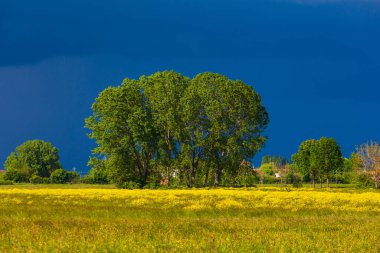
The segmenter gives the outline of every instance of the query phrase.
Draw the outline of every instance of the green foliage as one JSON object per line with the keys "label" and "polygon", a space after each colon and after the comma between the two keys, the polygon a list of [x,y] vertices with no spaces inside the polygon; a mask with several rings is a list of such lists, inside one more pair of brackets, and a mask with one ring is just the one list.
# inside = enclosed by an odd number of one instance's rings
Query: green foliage
{"label": "green foliage", "polygon": [[43,184],[44,182],[44,178],[41,177],[37,175],[33,175],[29,178],[29,182],[33,184]]}
{"label": "green foliage", "polygon": [[18,182],[28,182],[31,175],[37,175],[43,177],[49,177],[52,171],[61,167],[59,160],[58,149],[51,144],[51,143],[40,140],[30,140],[32,141],[27,141],[16,148],[15,152],[12,152],[8,157],[4,165],[5,169],[10,172],[9,179]]}
{"label": "green foliage", "polygon": [[290,160],[286,158],[281,156],[277,156],[267,155],[268,156],[263,156],[262,159],[261,163],[263,164],[266,163],[272,163],[276,166],[279,167],[284,166],[291,163],[291,161],[288,161]]}
{"label": "green foliage", "polygon": [[330,138],[323,137],[318,141],[318,145],[316,157],[316,162],[318,165],[321,175],[325,175],[328,180],[332,173],[337,172],[342,172],[343,164],[343,159],[342,154],[340,148],[334,139]]}
{"label": "green foliage", "polygon": [[43,184],[50,184],[51,183],[50,178],[43,178]]}
{"label": "green foliage", "polygon": [[314,185],[316,178],[320,178],[319,179],[322,184],[322,180],[327,179],[327,182],[332,175],[337,175],[343,172],[344,164],[344,160],[339,146],[334,139],[330,138],[323,137],[319,140],[307,140],[302,143],[301,144],[297,153],[292,156],[292,160],[293,160],[296,167],[299,172],[304,175],[309,175],[312,180]]}
{"label": "green foliage", "polygon": [[292,187],[298,188],[302,187],[302,177],[298,174],[292,171],[287,174],[286,182],[291,184],[294,186]]}
{"label": "green foliage", "polygon": [[104,169],[93,167],[89,172],[89,173],[83,180],[84,183],[95,184],[105,184],[109,183],[109,179],[108,178],[107,173]]}
{"label": "green foliage", "polygon": [[116,185],[120,188],[127,189],[140,189],[141,187],[141,185],[139,183],[131,181],[127,182],[125,182],[118,185]]}
{"label": "green foliage", "polygon": [[96,139],[98,147],[93,151],[95,155],[108,158],[104,162],[110,174],[110,178],[114,181],[118,183],[122,181],[140,180],[142,184],[146,184],[152,165],[152,161],[157,153],[158,137],[156,128],[153,117],[151,105],[144,93],[140,81],[136,80],[125,79],[120,87],[110,87],[103,91],[96,100],[92,107],[94,115],[86,119],[86,127],[91,129],[90,138]]}
{"label": "green foliage", "polygon": [[68,182],[73,183],[78,183],[80,179],[80,174],[77,172],[73,171],[69,171],[67,172],[68,174]]}
{"label": "green foliage", "polygon": [[126,182],[136,182],[142,186],[165,179],[170,186],[175,176],[177,181],[190,187],[214,184],[219,185],[224,174],[236,177],[241,162],[252,157],[264,145],[266,138],[262,134],[268,123],[268,114],[262,105],[260,96],[248,85],[239,80],[233,81],[222,75],[211,73],[202,73],[191,79],[173,71],[164,71],[148,76],[143,76],[138,80],[125,79],[121,86],[108,88],[100,93],[92,107],[93,115],[86,119],[86,127],[91,130],[89,137],[96,140],[98,147],[93,150],[95,156],[89,163],[95,166],[101,163],[110,181],[120,185]]}
{"label": "green foliage", "polygon": [[51,183],[58,184],[62,184],[70,182],[72,182],[79,179],[80,175],[76,172],[69,172],[63,169],[59,169],[52,172],[50,178]]}
{"label": "green foliage", "polygon": [[292,159],[298,171],[305,176],[308,175],[313,181],[314,184],[315,180],[319,174],[319,169],[317,164],[316,163],[316,158],[317,140],[306,140],[300,144],[298,152],[292,156]]}
{"label": "green foliage", "polygon": [[30,174],[30,169],[27,167],[20,167],[16,169],[12,168],[7,169],[6,174],[5,172],[4,178],[5,180],[9,180],[15,182],[29,182]]}
{"label": "green foliage", "polygon": [[13,181],[10,180],[0,179],[0,185],[13,185]]}
{"label": "green foliage", "polygon": [[275,167],[274,164],[270,163],[265,163],[266,164],[262,164],[260,167],[260,171],[266,174],[267,175],[273,176],[274,174]]}

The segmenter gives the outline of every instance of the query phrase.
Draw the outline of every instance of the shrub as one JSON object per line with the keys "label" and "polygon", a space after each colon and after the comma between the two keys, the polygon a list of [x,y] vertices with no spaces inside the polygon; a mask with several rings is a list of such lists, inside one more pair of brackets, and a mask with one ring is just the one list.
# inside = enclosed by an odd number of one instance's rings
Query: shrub
{"label": "shrub", "polygon": [[128,181],[130,182],[125,182],[118,184],[117,183],[117,187],[125,189],[140,189],[141,187],[142,186],[138,183],[133,181]]}
{"label": "shrub", "polygon": [[157,184],[153,182],[154,183],[149,183],[144,186],[143,189],[158,189],[159,188],[159,184],[158,186]]}
{"label": "shrub", "polygon": [[274,174],[274,169],[275,169],[273,164],[267,163],[265,163],[261,165],[260,170],[262,172],[268,175],[273,176]]}
{"label": "shrub", "polygon": [[80,178],[80,174],[78,172],[70,171],[66,173],[68,173],[68,182],[79,182]]}
{"label": "shrub", "polygon": [[357,184],[360,187],[372,187],[374,185],[370,177],[370,175],[364,172],[358,172],[353,179],[353,183]]}
{"label": "shrub", "polygon": [[18,169],[8,169],[5,174],[4,176],[4,180],[7,180],[15,182],[29,182],[30,174],[29,175],[29,170],[26,168],[22,168]]}
{"label": "shrub", "polygon": [[109,181],[105,170],[102,169],[92,168],[89,173],[83,180],[84,183],[95,184],[105,184],[109,183]]}
{"label": "shrub", "polygon": [[0,185],[13,185],[13,182],[9,180],[7,180],[1,179],[0,181]]}
{"label": "shrub", "polygon": [[42,184],[44,181],[45,180],[41,177],[37,175],[34,175],[29,179],[30,183],[35,184]]}
{"label": "shrub", "polygon": [[70,177],[68,172],[63,169],[57,169],[51,173],[50,179],[51,183],[62,184],[69,182]]}

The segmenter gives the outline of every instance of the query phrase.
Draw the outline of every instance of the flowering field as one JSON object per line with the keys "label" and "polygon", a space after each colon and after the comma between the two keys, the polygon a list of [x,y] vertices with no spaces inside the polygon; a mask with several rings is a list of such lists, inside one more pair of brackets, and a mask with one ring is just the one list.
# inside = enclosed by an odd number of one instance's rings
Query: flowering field
{"label": "flowering field", "polygon": [[338,190],[322,191],[311,189],[278,188],[273,187],[241,189],[151,190],[122,190],[118,189],[53,187],[49,188],[39,187],[35,188],[9,186],[0,188],[0,252],[63,252],[165,252],[169,251],[192,252],[290,252],[380,252],[380,193],[373,191]]}

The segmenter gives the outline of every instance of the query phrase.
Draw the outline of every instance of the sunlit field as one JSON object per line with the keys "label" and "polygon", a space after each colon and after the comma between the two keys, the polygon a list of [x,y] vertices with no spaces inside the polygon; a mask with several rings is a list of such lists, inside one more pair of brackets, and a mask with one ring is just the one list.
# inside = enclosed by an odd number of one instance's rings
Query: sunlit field
{"label": "sunlit field", "polygon": [[372,190],[338,189],[323,190],[308,188],[274,187],[231,189],[153,190],[128,190],[114,189],[109,186],[102,187],[85,185],[75,186],[28,186],[0,186],[0,252],[238,252],[380,252],[380,193]]}

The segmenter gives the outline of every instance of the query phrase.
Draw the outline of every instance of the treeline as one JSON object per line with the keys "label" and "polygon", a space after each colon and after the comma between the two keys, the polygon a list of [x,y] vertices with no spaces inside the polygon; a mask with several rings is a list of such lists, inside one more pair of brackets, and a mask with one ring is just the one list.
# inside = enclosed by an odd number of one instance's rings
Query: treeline
{"label": "treeline", "polygon": [[86,127],[91,130],[90,137],[95,140],[98,146],[93,150],[94,156],[89,163],[94,169],[90,174],[96,176],[107,175],[108,180],[114,183],[140,186],[151,185],[184,185],[188,186],[233,185],[239,180],[238,175],[243,168],[242,163],[255,155],[264,145],[266,138],[262,134],[268,123],[268,115],[258,94],[248,85],[239,80],[235,81],[219,74],[211,73],[202,73],[191,79],[173,71],[165,71],[141,77],[137,80],[125,79],[120,86],[108,88],[101,92],[92,107],[93,115],[86,119]]}
{"label": "treeline", "polygon": [[80,180],[78,173],[64,170],[59,161],[58,149],[50,143],[38,140],[28,141],[18,147],[9,156],[4,165],[6,173],[0,173],[0,184],[16,182],[47,183],[65,183],[72,182],[95,183],[114,183],[123,188],[190,187],[219,186],[252,186],[256,184],[281,183],[299,186],[303,183],[322,184],[329,186],[330,182],[341,183],[350,183],[378,188],[380,181],[380,148],[378,143],[370,142],[359,146],[350,158],[344,158],[339,146],[334,139],[324,137],[318,140],[307,140],[300,144],[298,151],[292,156],[291,160],[281,156],[263,156],[261,167],[255,169],[249,161],[263,146],[267,138],[262,134],[269,122],[268,115],[259,95],[248,85],[239,80],[231,80],[222,75],[213,73],[202,73],[191,79],[173,71],[164,71],[148,76],[143,76],[136,80],[126,79],[118,87],[109,87],[100,93],[92,106],[93,114],[85,120],[85,126],[90,130],[89,137],[95,140],[97,145],[88,163],[91,169],[88,175]]}
{"label": "treeline", "polygon": [[301,143],[299,147],[298,152],[292,155],[292,162],[281,156],[267,156],[263,157],[261,166],[257,171],[258,175],[257,178],[260,183],[291,183],[298,187],[303,183],[311,183],[315,187],[316,183],[320,183],[320,188],[324,183],[328,188],[331,181],[336,184],[355,184],[356,186],[373,187],[378,188],[380,180],[380,147],[378,143],[372,141],[361,145],[353,152],[349,158],[343,157],[339,146],[334,139],[324,137],[319,140],[310,139]]}

